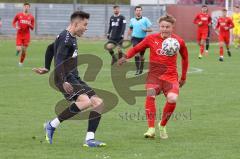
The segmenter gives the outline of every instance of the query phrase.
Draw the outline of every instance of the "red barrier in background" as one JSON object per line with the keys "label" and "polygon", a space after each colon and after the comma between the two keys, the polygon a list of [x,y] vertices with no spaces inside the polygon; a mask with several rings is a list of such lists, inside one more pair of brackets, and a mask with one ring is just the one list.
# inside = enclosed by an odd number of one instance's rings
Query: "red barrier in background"
{"label": "red barrier in background", "polygon": [[[167,8],[167,13],[173,15],[176,19],[175,33],[176,33],[180,36],[186,41],[196,41],[197,37],[197,27],[194,23],[193,25],[194,16],[195,17],[197,13],[201,12],[201,6],[183,5],[168,5]],[[218,6],[208,6],[209,10],[209,14],[211,15],[211,12],[216,10],[220,10],[222,8]],[[216,41],[217,41],[217,36],[213,29],[211,29],[211,42]]]}

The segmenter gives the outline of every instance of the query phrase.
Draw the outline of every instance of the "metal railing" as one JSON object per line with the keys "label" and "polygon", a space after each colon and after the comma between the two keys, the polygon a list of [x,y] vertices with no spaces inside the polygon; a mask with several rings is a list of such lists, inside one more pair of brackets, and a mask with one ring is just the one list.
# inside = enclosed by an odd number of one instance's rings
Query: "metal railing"
{"label": "metal railing", "polygon": [[[70,16],[73,11],[73,4],[31,4],[31,12],[35,18],[35,28],[32,34],[35,35],[57,35],[68,25]],[[77,4],[77,9],[85,11],[90,13],[90,19],[87,33],[84,35],[87,37],[104,37],[108,29],[109,19],[112,14],[113,14],[112,9],[112,5],[93,5],[87,4],[83,5]],[[12,21],[17,12],[21,12],[23,6],[15,4],[8,3],[6,4],[0,4],[0,16],[2,20],[2,28],[0,28],[0,33],[3,35],[14,35],[16,31],[12,26]],[[157,30],[158,27],[157,23],[157,19],[166,12],[166,6],[161,5],[157,6],[154,6],[143,6],[143,15],[149,18],[153,24],[153,29]],[[134,14],[134,7],[127,5],[121,5],[121,14],[125,15],[127,22],[127,26],[130,19]]]}

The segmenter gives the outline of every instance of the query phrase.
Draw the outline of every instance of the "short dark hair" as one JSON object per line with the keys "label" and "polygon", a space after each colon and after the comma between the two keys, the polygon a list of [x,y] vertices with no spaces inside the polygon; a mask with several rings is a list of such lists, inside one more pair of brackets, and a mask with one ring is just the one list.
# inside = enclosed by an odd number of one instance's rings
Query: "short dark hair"
{"label": "short dark hair", "polygon": [[115,9],[116,8],[120,8],[120,6],[118,5],[114,5],[113,8]]}
{"label": "short dark hair", "polygon": [[91,18],[90,17],[90,14],[82,11],[74,11],[76,12],[72,13],[71,17],[71,21],[76,18],[87,19]]}
{"label": "short dark hair", "polygon": [[24,4],[22,5],[26,6],[26,5],[30,6],[30,3],[28,2],[24,2]]}
{"label": "short dark hair", "polygon": [[140,6],[135,6],[135,10],[138,8],[142,9],[142,7]]}
{"label": "short dark hair", "polygon": [[159,22],[166,21],[170,23],[175,24],[176,20],[172,15],[167,14],[167,15],[162,16],[160,17],[158,22],[161,23]]}
{"label": "short dark hair", "polygon": [[206,8],[209,6],[205,5],[202,5],[202,9],[203,8],[207,7]]}

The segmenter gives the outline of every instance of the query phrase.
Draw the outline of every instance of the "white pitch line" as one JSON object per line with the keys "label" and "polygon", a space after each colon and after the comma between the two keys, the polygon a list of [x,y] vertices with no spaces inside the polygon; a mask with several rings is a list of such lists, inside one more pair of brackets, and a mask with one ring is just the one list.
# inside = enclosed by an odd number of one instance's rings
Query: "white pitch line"
{"label": "white pitch line", "polygon": [[190,69],[187,73],[189,74],[194,73],[199,73],[203,72],[203,69],[193,67],[189,68],[192,70],[190,72]]}
{"label": "white pitch line", "polygon": [[[2,66],[6,69],[13,70],[23,71],[28,70],[28,71],[32,69],[32,67],[28,66],[24,66],[21,68],[20,68],[17,66]],[[16,73],[15,71],[13,74],[7,74],[8,77],[9,76],[35,76],[37,75],[33,72],[26,73],[25,71],[25,73],[21,72]],[[203,69],[198,68],[194,67],[191,67],[187,73],[190,74],[195,73],[199,73],[203,72]],[[107,72],[111,73],[111,68],[104,68],[99,71],[101,72]],[[127,76],[131,76],[135,74],[135,71],[131,71],[133,70],[127,72]],[[97,75],[99,76],[103,76],[103,77],[107,76],[111,76],[109,74],[107,75]],[[144,73],[148,71],[147,69],[144,69]],[[0,74],[0,77],[5,76],[7,76],[5,75]]]}

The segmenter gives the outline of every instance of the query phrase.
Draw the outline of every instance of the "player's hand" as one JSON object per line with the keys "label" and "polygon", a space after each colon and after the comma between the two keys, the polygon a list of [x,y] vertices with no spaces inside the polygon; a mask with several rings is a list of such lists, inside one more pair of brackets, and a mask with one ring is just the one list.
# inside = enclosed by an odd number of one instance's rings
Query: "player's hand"
{"label": "player's hand", "polygon": [[45,68],[34,68],[31,70],[38,74],[43,75],[41,74],[45,74],[49,72],[49,70]]}
{"label": "player's hand", "polygon": [[119,59],[117,63],[119,66],[120,66],[125,63],[126,63],[126,57],[123,57]]}
{"label": "player's hand", "polygon": [[203,24],[201,20],[199,23],[198,21],[198,25],[201,26]]}
{"label": "player's hand", "polygon": [[181,88],[186,82],[186,80],[184,80],[180,79],[179,82],[179,87]]}
{"label": "player's hand", "polygon": [[109,33],[108,35],[107,33],[107,39],[111,38],[110,37]]}
{"label": "player's hand", "polygon": [[17,26],[15,27],[17,31],[18,30],[21,28]]}
{"label": "player's hand", "polygon": [[229,30],[229,27],[224,27],[225,30]]}
{"label": "player's hand", "polygon": [[66,93],[71,94],[73,92],[73,88],[71,84],[67,82],[64,82],[63,85],[63,89],[64,89]]}

